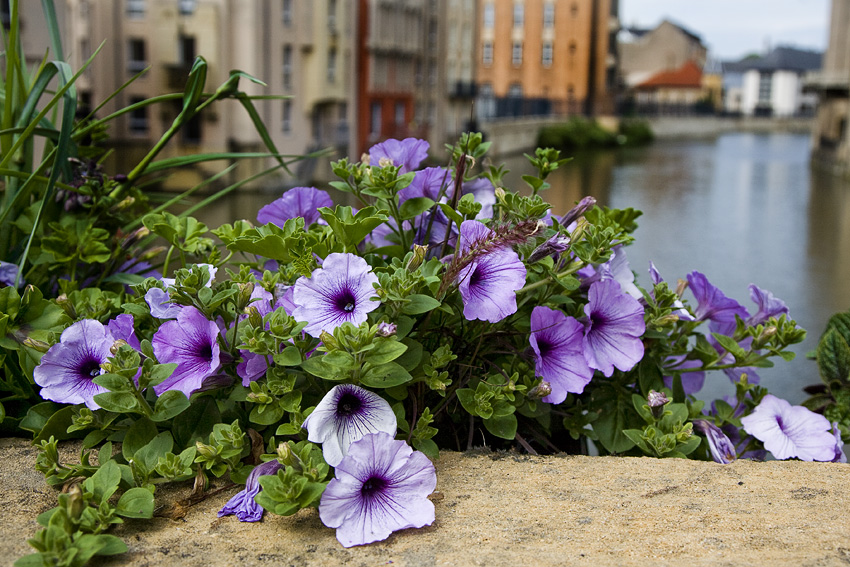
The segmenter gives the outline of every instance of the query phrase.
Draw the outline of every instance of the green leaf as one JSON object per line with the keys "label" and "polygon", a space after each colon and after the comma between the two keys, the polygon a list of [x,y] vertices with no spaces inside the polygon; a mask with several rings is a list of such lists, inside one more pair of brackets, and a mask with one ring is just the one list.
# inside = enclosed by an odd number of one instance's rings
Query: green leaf
{"label": "green leaf", "polygon": [[641,393],[646,397],[650,390],[660,391],[663,386],[663,379],[661,370],[655,360],[650,357],[646,357],[638,364],[638,375]]}
{"label": "green leaf", "polygon": [[302,363],[302,359],[300,351],[296,346],[288,346],[279,353],[274,356],[273,359],[275,365],[282,366],[296,366]]}
{"label": "green leaf", "polygon": [[434,205],[434,201],[426,197],[416,197],[414,198],[408,199],[402,203],[399,209],[401,220],[406,220],[411,219],[428,210]]}
{"label": "green leaf", "polygon": [[41,430],[35,437],[33,442],[38,443],[43,440],[47,440],[52,436],[58,440],[62,440],[81,435],[79,434],[72,435],[67,432],[68,428],[73,424],[73,416],[75,412],[74,406],[64,406],[53,414]]}
{"label": "green leaf", "polygon": [[157,436],[158,432],[156,425],[150,420],[146,418],[141,418],[134,423],[128,430],[123,440],[122,447],[122,454],[127,461],[133,459],[137,451],[146,445]]}
{"label": "green leaf", "polygon": [[374,340],[374,348],[365,353],[365,360],[372,365],[377,366],[394,360],[401,356],[407,350],[407,346],[401,342],[393,338],[385,338],[379,337]]}
{"label": "green leaf", "polygon": [[351,378],[352,369],[348,367],[343,368],[335,364],[329,364],[323,361],[326,355],[321,356],[313,356],[304,361],[301,365],[302,369],[310,374],[327,380],[336,381],[343,381]]}
{"label": "green leaf", "polygon": [[128,489],[120,498],[116,507],[116,513],[122,517],[147,519],[153,517],[154,505],[154,496],[148,489],[140,487],[136,487]]}
{"label": "green leaf", "polygon": [[97,471],[90,477],[84,481],[84,486],[86,490],[94,495],[95,501],[98,504],[108,499],[117,489],[121,480],[121,472],[117,464],[114,460],[110,460],[99,467]]}
{"label": "green leaf", "polygon": [[134,454],[133,460],[138,463],[142,463],[147,471],[153,471],[160,457],[164,457],[168,453],[172,451],[174,445],[172,436],[170,432],[166,431],[157,435],[148,443]]}
{"label": "green leaf", "polygon": [[37,404],[29,408],[25,416],[18,425],[19,428],[37,434],[42,430],[49,420],[58,410],[64,408],[59,404],[48,401]]}
{"label": "green leaf", "polygon": [[183,392],[176,390],[168,390],[157,399],[151,419],[156,422],[166,421],[178,415],[190,407],[190,402]]}
{"label": "green leaf", "polygon": [[515,438],[518,424],[517,419],[515,414],[512,413],[508,415],[498,416],[483,420],[484,425],[489,432],[495,436],[505,439],[512,440]]}
{"label": "green leaf", "polygon": [[846,384],[850,378],[850,347],[838,328],[832,327],[825,333],[819,342],[817,349],[817,362],[823,381],[828,384],[835,382]]}
{"label": "green leaf", "polygon": [[132,392],[132,387],[128,379],[117,374],[107,373],[96,376],[92,380],[92,382],[112,392]]}
{"label": "green leaf", "polygon": [[334,234],[347,250],[352,250],[375,228],[387,220],[388,218],[383,212],[379,212],[374,206],[367,206],[352,214],[352,207],[346,206],[338,206],[333,210],[327,207],[322,207],[318,209],[323,218],[333,230]]}
{"label": "green leaf", "polygon": [[406,383],[412,380],[412,376],[400,365],[394,362],[390,362],[370,368],[361,379],[362,385],[374,388],[388,388]]}
{"label": "green leaf", "polygon": [[271,425],[280,421],[286,413],[279,403],[272,403],[265,405],[254,405],[249,416],[249,420],[253,423],[264,425]]}
{"label": "green leaf", "polygon": [[206,441],[214,425],[221,422],[221,414],[214,399],[207,397],[201,397],[195,399],[188,409],[184,411],[174,418],[171,429],[175,443],[179,447],[187,447],[198,440]]}
{"label": "green leaf", "polygon": [[145,386],[148,387],[152,387],[161,383],[171,375],[177,367],[177,363],[168,363],[164,364],[158,364],[153,367],[150,373],[150,376]]}
{"label": "green leaf", "polygon": [[132,392],[107,392],[106,393],[96,394],[93,398],[96,403],[102,408],[108,411],[118,413],[129,413],[138,410],[139,406],[139,401]]}
{"label": "green leaf", "polygon": [[415,315],[427,312],[437,308],[441,305],[441,302],[430,296],[422,294],[414,294],[405,298],[406,301],[402,308],[402,312],[409,315]]}
{"label": "green leaf", "polygon": [[723,348],[734,356],[738,360],[746,357],[746,352],[733,338],[717,333],[712,333],[712,335]]}

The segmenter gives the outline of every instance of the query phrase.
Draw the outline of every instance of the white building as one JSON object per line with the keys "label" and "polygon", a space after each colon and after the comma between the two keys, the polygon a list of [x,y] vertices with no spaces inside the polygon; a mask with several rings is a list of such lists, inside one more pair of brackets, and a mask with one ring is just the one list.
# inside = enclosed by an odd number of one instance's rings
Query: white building
{"label": "white building", "polygon": [[[821,68],[822,53],[789,47],[777,47],[765,56],[747,58],[734,65],[741,76],[740,89],[740,113],[749,116],[763,116],[786,117],[805,115],[812,115],[817,104],[817,96],[812,93],[803,93],[804,76]],[[739,94],[727,91],[727,97]],[[727,109],[731,106],[727,100]]]}

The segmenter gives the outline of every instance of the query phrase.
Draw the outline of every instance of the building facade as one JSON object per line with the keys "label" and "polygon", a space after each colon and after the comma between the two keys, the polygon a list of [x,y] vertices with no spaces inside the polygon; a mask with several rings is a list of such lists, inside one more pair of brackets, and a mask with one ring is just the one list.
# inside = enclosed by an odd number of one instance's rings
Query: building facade
{"label": "building facade", "polygon": [[609,113],[613,108],[613,91],[616,74],[616,58],[612,43],[617,27],[617,2],[610,0],[479,0],[479,19],[477,77],[479,116],[484,120],[505,116],[598,114]]}
{"label": "building facade", "polygon": [[624,27],[619,36],[619,62],[622,75],[627,86],[631,87],[645,81],[657,73],[679,69],[689,61],[694,62],[700,70],[705,64],[707,56],[707,49],[698,35],[668,20],[663,20],[655,29],[641,29]]}
{"label": "building facade", "polygon": [[811,93],[803,92],[803,86],[806,75],[820,70],[822,62],[822,53],[789,47],[780,46],[761,57],[748,58],[738,63],[742,74],[741,95],[741,112],[748,116],[773,116],[778,117],[809,116],[813,115],[817,102],[817,97]]}

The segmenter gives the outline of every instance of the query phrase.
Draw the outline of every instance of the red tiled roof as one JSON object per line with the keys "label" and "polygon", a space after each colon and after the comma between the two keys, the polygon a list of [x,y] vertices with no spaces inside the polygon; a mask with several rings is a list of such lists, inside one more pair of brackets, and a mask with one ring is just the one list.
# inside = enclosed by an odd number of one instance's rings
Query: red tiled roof
{"label": "red tiled roof", "polygon": [[655,74],[645,81],[635,87],[639,89],[670,88],[701,88],[702,73],[701,69],[692,61],[688,61],[681,67],[672,71],[665,71]]}

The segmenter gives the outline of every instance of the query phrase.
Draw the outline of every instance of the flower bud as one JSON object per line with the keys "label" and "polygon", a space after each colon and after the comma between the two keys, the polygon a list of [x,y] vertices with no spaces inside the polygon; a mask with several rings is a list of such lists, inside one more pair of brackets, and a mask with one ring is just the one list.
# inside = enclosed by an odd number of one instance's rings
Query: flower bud
{"label": "flower bud", "polygon": [[712,457],[714,461],[723,464],[728,464],[737,459],[737,453],[734,445],[721,429],[709,421],[702,419],[697,419],[693,421],[693,427],[706,437]]}
{"label": "flower bud", "polygon": [[319,338],[325,347],[329,350],[336,350],[340,348],[338,341],[336,340],[334,336],[326,331],[322,331]]}
{"label": "flower bud", "polygon": [[83,496],[82,490],[79,484],[74,484],[68,489],[69,499],[68,513],[73,522],[74,521],[79,520],[86,507]]}
{"label": "flower bud", "polygon": [[116,355],[121,347],[128,344],[125,340],[121,339],[119,339],[114,341],[110,348],[110,352],[112,355]]}
{"label": "flower bud", "polygon": [[255,286],[253,282],[242,282],[237,284],[237,286],[239,291],[237,297],[237,307],[240,311],[246,308],[251,302],[251,296],[254,290]]}
{"label": "flower bud", "polygon": [[413,244],[413,255],[405,268],[409,271],[415,271],[423,262],[428,250],[428,245],[423,245]]}
{"label": "flower bud", "polygon": [[23,340],[23,345],[43,353],[46,353],[50,347],[49,343],[28,337]]}
{"label": "flower bud", "polygon": [[566,250],[570,244],[570,237],[559,234],[555,234],[536,248],[528,258],[528,263],[530,264],[535,263],[549,256],[560,254]]}
{"label": "flower bud", "polygon": [[205,444],[200,441],[196,441],[196,448],[199,454],[203,457],[208,460],[212,460],[218,457],[218,453],[213,446]]}
{"label": "flower bud", "polygon": [[577,220],[586,212],[596,205],[596,199],[592,197],[588,196],[583,198],[580,202],[569,211],[560,219],[560,223],[564,226],[568,226]]}
{"label": "flower bud", "polygon": [[664,406],[670,401],[664,393],[651,390],[650,391],[647,397],[647,403],[653,415],[656,419],[660,418],[664,412]]}
{"label": "flower bud", "polygon": [[247,308],[248,314],[248,319],[250,324],[255,328],[263,328],[263,318],[256,306],[250,306]]}
{"label": "flower bud", "polygon": [[548,381],[543,380],[542,379],[540,383],[529,390],[527,396],[529,399],[536,400],[541,399],[551,394],[552,390],[551,385]]}
{"label": "flower bud", "polygon": [[383,337],[387,337],[394,336],[397,331],[397,325],[393,323],[382,322],[377,325],[377,335]]}

